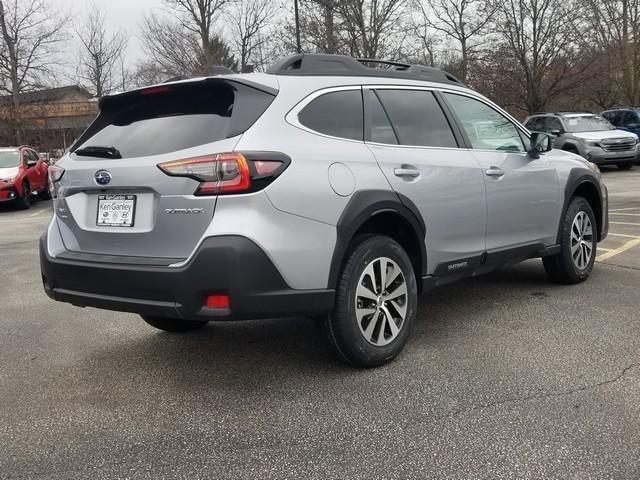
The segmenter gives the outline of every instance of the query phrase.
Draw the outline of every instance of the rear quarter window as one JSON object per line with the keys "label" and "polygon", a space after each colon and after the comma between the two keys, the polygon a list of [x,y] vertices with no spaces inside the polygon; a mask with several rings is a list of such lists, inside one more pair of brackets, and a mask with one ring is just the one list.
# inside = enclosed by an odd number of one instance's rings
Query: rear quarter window
{"label": "rear quarter window", "polygon": [[316,132],[335,137],[363,141],[364,133],[364,121],[362,96],[361,89],[330,92],[319,96],[302,109],[298,116],[299,122],[304,126]]}
{"label": "rear quarter window", "polygon": [[73,147],[72,152],[81,147],[94,146],[116,147],[124,158],[140,157],[167,153],[226,139],[243,133],[263,114],[275,96],[251,87],[229,81],[213,80],[201,82],[154,87],[105,98],[99,116]]}

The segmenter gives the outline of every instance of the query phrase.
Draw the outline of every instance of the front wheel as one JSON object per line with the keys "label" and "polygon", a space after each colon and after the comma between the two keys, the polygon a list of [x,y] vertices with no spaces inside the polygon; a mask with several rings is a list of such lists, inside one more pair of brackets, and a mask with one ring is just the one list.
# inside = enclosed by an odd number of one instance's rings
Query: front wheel
{"label": "front wheel", "polygon": [[596,256],[597,244],[597,226],[594,213],[589,203],[583,197],[576,197],[571,201],[563,219],[561,235],[561,250],[558,254],[543,258],[543,264],[548,275],[556,282],[574,284],[586,280],[592,271]]}
{"label": "front wheel", "polygon": [[22,186],[22,195],[17,199],[18,207],[19,209],[24,210],[29,209],[31,205],[32,201],[31,195],[31,191],[29,183],[25,181]]}
{"label": "front wheel", "polygon": [[203,321],[193,321],[164,317],[141,315],[142,319],[148,324],[158,329],[169,332],[178,333],[192,331],[203,327],[209,322]]}
{"label": "front wheel", "polygon": [[415,318],[417,306],[417,284],[411,261],[402,247],[394,240],[385,236],[374,236],[358,239],[347,259],[338,282],[335,309],[324,321],[323,326],[330,343],[338,357],[348,363],[361,367],[373,367],[381,365],[393,359],[402,349],[407,341]]}
{"label": "front wheel", "polygon": [[633,163],[632,161],[628,161],[626,162],[619,163],[616,165],[619,170],[623,170],[623,171],[632,169]]}

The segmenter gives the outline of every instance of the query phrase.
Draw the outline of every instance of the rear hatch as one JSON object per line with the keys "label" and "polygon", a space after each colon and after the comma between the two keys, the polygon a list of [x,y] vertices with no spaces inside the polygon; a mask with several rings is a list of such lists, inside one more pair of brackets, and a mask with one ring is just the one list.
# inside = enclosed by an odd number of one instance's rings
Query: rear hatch
{"label": "rear hatch", "polygon": [[56,187],[56,212],[61,235],[67,250],[85,254],[166,259],[168,263],[189,257],[212,220],[217,197],[215,189],[202,189],[203,182],[195,176],[173,175],[168,170],[159,168],[159,164],[175,164],[186,159],[206,159],[224,152],[232,152],[240,137],[266,110],[277,91],[237,79],[225,79],[218,77],[157,86],[103,98],[100,103],[100,113],[94,122],[72,147],[69,154],[58,165],[65,170]]}

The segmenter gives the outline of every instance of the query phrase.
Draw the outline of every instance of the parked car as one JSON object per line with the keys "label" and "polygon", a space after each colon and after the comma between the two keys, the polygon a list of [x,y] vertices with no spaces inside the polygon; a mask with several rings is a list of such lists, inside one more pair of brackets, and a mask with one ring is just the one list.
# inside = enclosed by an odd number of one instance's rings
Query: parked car
{"label": "parked car", "polygon": [[525,126],[531,131],[545,132],[554,136],[553,147],[577,154],[598,165],[615,165],[622,170],[629,170],[640,154],[639,138],[636,134],[617,129],[601,116],[590,113],[547,113],[530,116],[525,121]]}
{"label": "parked car", "polygon": [[48,163],[33,149],[27,146],[17,147],[0,148],[0,202],[12,202],[22,209],[29,209],[34,194],[42,198],[49,198],[48,179]]}
{"label": "parked car", "polygon": [[433,287],[533,257],[542,257],[546,271],[556,282],[575,283],[585,280],[592,271],[598,242],[608,234],[607,191],[596,166],[573,153],[551,149],[549,135],[530,132],[507,113],[448,74],[429,67],[394,64],[395,69],[373,68],[347,56],[299,55],[283,60],[266,73],[215,76],[162,84],[101,98],[99,117],[50,171],[56,212],[39,246],[45,292],[53,299],[77,305],[138,313],[151,326],[174,332],[198,329],[210,321],[305,315],[317,316],[338,357],[364,368],[383,364],[398,355],[408,338],[418,310],[418,294]]}
{"label": "parked car", "polygon": [[619,108],[605,111],[600,114],[619,130],[624,130],[640,136],[640,109],[634,108]]}

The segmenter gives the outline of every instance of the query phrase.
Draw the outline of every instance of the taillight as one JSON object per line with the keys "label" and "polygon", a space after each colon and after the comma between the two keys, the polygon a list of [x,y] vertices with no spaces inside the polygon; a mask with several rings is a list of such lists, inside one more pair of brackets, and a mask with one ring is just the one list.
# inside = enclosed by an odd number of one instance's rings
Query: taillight
{"label": "taillight", "polygon": [[291,161],[286,155],[276,152],[234,152],[232,153],[221,153],[166,162],[157,166],[166,174],[172,176],[187,177],[201,182],[194,195],[213,195],[256,192],[264,188],[282,173]]}
{"label": "taillight", "polygon": [[57,197],[57,184],[61,179],[64,174],[65,170],[61,167],[55,165],[51,165],[48,169],[48,185],[49,191],[52,197],[55,198]]}

